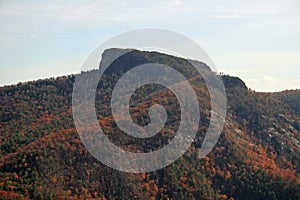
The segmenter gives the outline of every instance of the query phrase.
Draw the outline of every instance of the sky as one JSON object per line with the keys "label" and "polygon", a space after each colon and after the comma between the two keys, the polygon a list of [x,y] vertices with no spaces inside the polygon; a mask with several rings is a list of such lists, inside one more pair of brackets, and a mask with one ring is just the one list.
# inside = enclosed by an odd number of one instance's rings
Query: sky
{"label": "sky", "polygon": [[197,42],[206,52],[214,62],[219,72],[240,77],[244,80],[249,88],[257,91],[272,92],[300,88],[300,0],[254,0],[250,1],[232,0],[156,0],[148,1],[126,0],[117,1],[103,0],[84,1],[80,0],[66,1],[0,0],[0,86],[14,84],[21,82],[75,73],[79,72],[82,65],[90,53],[103,42],[120,33],[136,29],[147,28],[159,28],[171,30],[185,35]]}

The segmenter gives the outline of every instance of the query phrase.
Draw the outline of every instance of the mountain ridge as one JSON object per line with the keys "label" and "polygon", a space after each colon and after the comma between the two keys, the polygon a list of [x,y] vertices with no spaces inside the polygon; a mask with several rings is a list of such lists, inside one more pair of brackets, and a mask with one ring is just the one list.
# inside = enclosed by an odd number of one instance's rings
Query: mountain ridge
{"label": "mountain ridge", "polygon": [[[118,130],[109,111],[110,107],[108,95],[117,79],[127,70],[136,65],[150,61],[158,61],[171,66],[187,75],[198,97],[202,117],[198,132],[191,146],[184,155],[168,167],[149,173],[133,174],[120,172],[109,168],[99,162],[85,149],[76,131],[72,116],[72,90],[76,76],[72,75],[35,81],[11,86],[0,87],[1,104],[0,127],[0,195],[5,199],[81,199],[194,199],[299,199],[300,169],[299,163],[300,141],[299,127],[300,117],[288,104],[286,100],[271,93],[260,93],[249,90],[243,81],[236,77],[222,76],[226,90],[228,106],[225,127],[218,142],[210,154],[201,160],[197,157],[210,120],[210,102],[209,93],[201,77],[197,77],[187,60],[158,53],[135,51],[120,58],[110,66],[115,68],[106,71],[98,84],[106,87],[107,91],[99,87],[96,94],[97,119],[110,140],[125,150],[136,151],[150,151],[167,144],[174,136],[178,122],[178,106],[173,95],[162,87],[143,87],[132,96],[132,119],[139,124],[149,123],[148,109],[152,102],[161,102],[172,117],[157,137],[151,140],[134,140]],[[126,68],[120,71],[120,64]]]}

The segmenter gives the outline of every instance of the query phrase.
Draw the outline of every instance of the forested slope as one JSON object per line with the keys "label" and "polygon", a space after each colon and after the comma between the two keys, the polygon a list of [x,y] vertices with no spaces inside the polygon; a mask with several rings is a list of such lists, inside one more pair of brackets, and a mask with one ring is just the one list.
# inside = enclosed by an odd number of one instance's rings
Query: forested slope
{"label": "forested slope", "polygon": [[[72,116],[72,92],[75,75],[28,82],[0,88],[0,192],[0,199],[85,199],[89,198],[108,199],[270,199],[299,199],[300,169],[300,136],[299,131],[300,115],[293,111],[299,107],[299,101],[285,100],[295,98],[287,91],[279,95],[289,97],[284,99],[276,95],[249,91],[243,81],[235,77],[223,76],[228,103],[226,122],[221,137],[212,152],[203,159],[197,157],[209,123],[210,115],[210,100],[209,93],[202,78],[191,69],[187,60],[155,52],[134,51],[112,63],[112,68],[106,72],[100,81],[96,96],[96,104],[98,120],[110,140],[124,149],[132,151],[151,151],[167,144],[174,136],[180,120],[180,109],[175,97],[168,89],[158,86],[144,87],[136,91],[132,99],[131,115],[134,121],[142,126],[149,123],[148,109],[153,102],[162,104],[171,115],[165,126],[157,135],[149,139],[132,139],[118,129],[111,115],[109,97],[114,85],[122,74],[134,66],[149,62],[157,62],[172,66],[187,77],[197,94],[201,112],[201,120],[196,138],[187,152],[179,159],[168,167],[149,173],[133,174],[116,171],[100,163],[85,149],[76,131]],[[206,65],[200,63],[208,73],[212,73]],[[289,107],[286,102],[293,102]],[[96,73],[94,71],[84,73]]]}

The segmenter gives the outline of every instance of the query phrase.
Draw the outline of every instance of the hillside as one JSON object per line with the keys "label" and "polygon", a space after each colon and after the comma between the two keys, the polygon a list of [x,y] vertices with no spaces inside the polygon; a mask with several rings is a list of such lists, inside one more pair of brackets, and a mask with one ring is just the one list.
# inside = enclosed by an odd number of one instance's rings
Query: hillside
{"label": "hillside", "polygon": [[[164,127],[157,135],[150,138],[140,139],[130,137],[118,129],[112,117],[110,106],[110,98],[114,86],[124,73],[135,66],[151,62],[156,62],[171,66],[185,76],[193,87],[198,98],[201,120],[196,138],[187,152],[170,166],[151,173],[134,174],[122,172],[109,168],[98,161],[85,149],[76,131],[72,116],[72,93],[75,75],[39,80],[0,88],[0,194],[0,199],[194,199],[300,199],[300,115],[297,111],[299,107],[299,91],[274,94],[259,93],[249,90],[243,81],[236,77],[222,76],[226,90],[228,104],[226,122],[221,137],[211,153],[201,160],[197,157],[210,120],[210,100],[209,93],[201,76],[192,68],[186,59],[155,52],[144,52],[135,50],[121,57],[112,63],[99,82],[96,97],[97,118],[108,138],[118,146],[131,152],[147,152],[155,150],[167,144],[174,137],[180,121],[180,109],[175,95],[166,88],[159,86],[146,86],[137,90],[131,99],[131,114],[133,121],[142,126],[149,124],[148,108],[156,102],[164,106],[170,115]],[[214,74],[205,64],[198,62],[208,74]],[[97,70],[83,73],[98,73]]]}
{"label": "hillside", "polygon": [[295,112],[295,113],[300,114],[300,103],[299,105],[300,99],[300,90],[289,90],[285,91],[276,93],[273,93],[272,96],[276,99],[282,102],[288,107]]}

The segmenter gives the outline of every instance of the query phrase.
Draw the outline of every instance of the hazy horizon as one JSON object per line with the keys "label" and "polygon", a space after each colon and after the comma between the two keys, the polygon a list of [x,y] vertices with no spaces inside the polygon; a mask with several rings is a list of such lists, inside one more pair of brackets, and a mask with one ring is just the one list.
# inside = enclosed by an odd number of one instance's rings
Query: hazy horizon
{"label": "hazy horizon", "polygon": [[281,1],[257,0],[249,2],[241,2],[237,0],[211,1],[202,0],[198,1],[191,1],[177,0],[142,2],[129,0],[119,2],[104,1],[51,1],[46,3],[31,1],[24,2],[10,1],[0,1],[0,65],[0,86],[9,85],[21,82],[78,73],[82,64],[93,49],[103,42],[118,34],[135,29],[153,27],[172,30],[188,36],[199,44],[208,54],[214,62],[219,72],[239,77],[253,90],[264,92],[282,91],[288,89],[300,89],[300,12],[300,2],[296,0]]}

